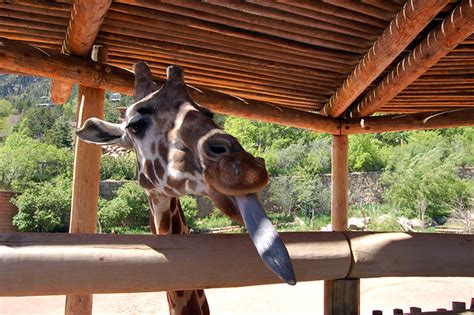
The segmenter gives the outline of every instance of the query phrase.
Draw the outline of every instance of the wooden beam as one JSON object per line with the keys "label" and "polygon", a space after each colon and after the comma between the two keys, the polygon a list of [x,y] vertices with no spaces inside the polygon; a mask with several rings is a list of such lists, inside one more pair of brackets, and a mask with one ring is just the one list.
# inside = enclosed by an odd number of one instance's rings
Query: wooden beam
{"label": "wooden beam", "polygon": [[447,0],[421,1],[417,0],[409,0],[402,9],[391,22],[389,26],[379,37],[347,78],[331,97],[327,104],[323,108],[321,113],[333,117],[339,117],[354,101],[393,61],[413,40],[426,26],[430,22],[434,16],[442,10],[448,2]]}
{"label": "wooden beam", "polygon": [[433,66],[473,32],[474,26],[474,4],[468,0],[463,0],[440,25],[430,32],[424,40],[414,48],[410,54],[405,58],[374,88],[358,103],[351,115],[363,117],[368,116],[375,112],[391,100]]}
{"label": "wooden beam", "polygon": [[[218,287],[232,287],[282,282],[265,267],[247,235],[238,234],[216,235],[179,235],[167,236],[133,235],[44,234],[38,233],[0,233],[0,296],[59,295],[70,293],[114,293],[143,292]],[[307,281],[343,278],[347,276],[365,278],[391,276],[401,277],[420,276],[451,276],[470,277],[474,276],[472,265],[474,258],[474,235],[459,235],[408,233],[326,232],[280,233],[287,246],[294,265],[298,281]],[[351,266],[351,255],[355,259]]]}
{"label": "wooden beam", "polygon": [[[111,4],[112,0],[100,0],[96,1],[84,0],[75,0],[71,11],[71,15],[66,33],[65,39],[62,48],[62,53],[70,55],[75,55],[84,57],[88,56],[91,50],[106,14]],[[72,90],[74,83],[70,81],[53,79],[50,92],[52,102],[56,104],[62,104],[66,102]]]}
{"label": "wooden beam", "polygon": [[[15,234],[0,234],[0,283],[0,296],[53,295],[68,293],[93,293],[146,292],[217,287],[234,287],[261,284],[281,283],[280,279],[273,274],[262,262],[248,236],[244,234],[210,235],[174,235],[170,236],[150,235],[119,235],[39,234],[17,233]],[[343,234],[323,233],[314,234],[306,233],[285,233],[283,237],[292,259],[298,281],[305,281],[345,277],[351,265],[350,251],[347,241]]]}
{"label": "wooden beam", "polygon": [[[83,142],[76,137],[73,178],[72,199],[69,233],[94,233],[96,232],[99,191],[101,147]],[[82,126],[86,120],[93,117],[103,118],[104,112],[104,108],[105,90],[101,89],[88,87],[80,85],[78,93],[78,102],[77,127]],[[73,294],[66,296],[66,309],[65,314],[92,314],[92,295],[88,294],[79,295]],[[96,56],[102,56],[98,61],[106,61],[106,53],[98,53],[105,48],[95,45]]]}
{"label": "wooden beam", "polygon": [[[28,75],[48,77],[55,79],[68,79],[85,86],[93,87],[128,94],[133,94],[134,76],[131,71],[105,64],[96,62],[73,56],[67,56],[47,50],[37,48],[21,43],[0,38],[0,68],[21,73]],[[308,112],[276,106],[269,103],[240,98],[198,86],[195,90],[191,87],[190,91],[195,101],[215,112],[268,122],[275,123],[321,132],[339,134],[339,124],[337,120]],[[162,84],[165,80],[158,78],[154,78],[158,84]]]}
{"label": "wooden beam", "polygon": [[410,114],[390,115],[361,118],[355,118],[351,119],[347,122],[343,123],[341,130],[342,134],[360,134],[390,132],[414,130],[424,130],[431,129],[450,128],[464,126],[474,126],[474,109],[467,109],[456,109],[443,111],[423,113]]}
{"label": "wooden beam", "polygon": [[[334,134],[332,149],[332,177],[331,194],[332,198],[331,205],[331,220],[332,230],[342,232],[347,230],[348,223],[349,171],[349,165],[348,161],[349,153],[349,140],[347,135],[338,136]],[[335,279],[333,280],[328,280],[324,282],[324,315],[350,314],[360,314],[360,279]]]}

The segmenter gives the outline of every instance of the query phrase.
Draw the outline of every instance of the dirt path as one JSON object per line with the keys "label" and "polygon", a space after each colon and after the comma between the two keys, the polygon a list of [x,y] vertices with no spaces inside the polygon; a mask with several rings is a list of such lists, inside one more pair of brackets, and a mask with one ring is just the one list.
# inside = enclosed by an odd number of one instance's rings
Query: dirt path
{"label": "dirt path", "polygon": [[[427,311],[439,308],[451,308],[451,301],[463,301],[469,303],[474,295],[474,278],[387,278],[363,280],[361,284],[362,293],[361,314],[371,314],[372,310],[379,309],[391,315],[393,308],[398,307],[407,310],[411,306],[417,306]],[[322,314],[323,290],[323,285],[322,281],[300,283],[294,287],[286,285],[277,285],[257,286],[229,289],[212,289],[206,291],[213,314],[235,315],[250,314]],[[164,293],[140,293],[138,294],[111,294],[94,296],[94,314],[99,315],[122,314],[145,315],[150,314],[167,314],[167,306]],[[47,315],[64,314],[64,296],[0,298],[0,315]]]}

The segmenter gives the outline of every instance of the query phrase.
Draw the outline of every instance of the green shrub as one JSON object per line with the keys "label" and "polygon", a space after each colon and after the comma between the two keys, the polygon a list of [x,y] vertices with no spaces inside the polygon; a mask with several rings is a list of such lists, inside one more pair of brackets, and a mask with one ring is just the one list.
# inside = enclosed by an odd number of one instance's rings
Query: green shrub
{"label": "green shrub", "polygon": [[194,197],[190,196],[184,196],[179,198],[180,203],[182,208],[185,215],[187,225],[191,228],[195,228],[196,221],[198,213],[198,205],[197,201]]}
{"label": "green shrub", "polygon": [[122,156],[117,157],[109,156],[103,156],[101,160],[100,173],[100,179],[103,180],[109,179],[122,180],[136,180],[136,158],[134,152],[130,152],[129,154]]}
{"label": "green shrub", "polygon": [[64,149],[60,149],[55,146],[43,143],[28,136],[22,133],[13,133],[7,137],[4,144],[0,149],[0,184],[6,188],[20,191],[32,182],[48,181],[60,174],[67,177],[72,177],[72,168],[73,154],[71,150]]}
{"label": "green shrub", "polygon": [[435,219],[439,221],[444,219],[450,214],[453,205],[460,200],[468,203],[469,195],[469,183],[459,178],[457,172],[456,159],[452,157],[452,147],[438,132],[432,131],[411,133],[407,139],[408,143],[394,150],[391,158],[381,179],[383,184],[387,185],[386,196],[392,205],[399,209],[402,213],[410,218],[417,217],[423,220]]}
{"label": "green shrub", "polygon": [[71,180],[68,178],[58,178],[53,182],[33,183],[30,187],[25,189],[22,193],[13,199],[13,203],[17,206],[19,211],[13,220],[13,224],[22,232],[66,232],[68,229],[69,216],[71,207]]}
{"label": "green shrub", "polygon": [[109,201],[101,200],[98,213],[98,219],[102,232],[113,232],[115,227],[136,227],[150,224],[149,223],[149,209],[148,200],[145,191],[134,182],[130,182],[125,184],[118,189],[116,197]]}
{"label": "green shrub", "polygon": [[0,99],[0,117],[7,117],[11,114],[13,113],[14,109],[13,105],[8,101],[6,100]]}
{"label": "green shrub", "polygon": [[323,187],[321,180],[318,176],[313,177],[305,176],[295,176],[283,175],[285,176],[272,177],[269,190],[270,194],[268,201],[273,211],[280,211],[295,215],[301,215],[310,220],[317,215],[322,214],[329,213],[330,209],[330,190]]}

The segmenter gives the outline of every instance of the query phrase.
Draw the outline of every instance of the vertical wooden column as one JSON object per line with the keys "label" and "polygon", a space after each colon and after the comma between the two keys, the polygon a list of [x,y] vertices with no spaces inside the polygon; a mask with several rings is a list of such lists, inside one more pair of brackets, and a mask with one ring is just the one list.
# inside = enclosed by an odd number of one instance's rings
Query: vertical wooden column
{"label": "vertical wooden column", "polygon": [[[97,214],[99,191],[101,148],[100,146],[86,143],[76,138],[74,162],[72,197],[72,202],[69,231],[71,233],[96,233]],[[89,118],[94,117],[103,118],[104,112],[104,104],[105,90],[82,86],[80,84],[78,92],[78,101],[77,126],[80,127]],[[92,294],[87,294],[83,295],[66,295],[65,314],[72,315],[83,315],[92,314]],[[96,61],[105,61],[106,57],[106,53],[103,47],[96,46],[93,51]]]}
{"label": "vertical wooden column", "polygon": [[[332,187],[331,222],[333,231],[343,231],[347,230],[348,216],[349,174],[348,161],[348,135],[342,136],[333,136],[332,157]],[[324,315],[340,315],[353,314],[358,315],[360,312],[360,279],[341,279],[339,280],[330,280],[324,282]]]}

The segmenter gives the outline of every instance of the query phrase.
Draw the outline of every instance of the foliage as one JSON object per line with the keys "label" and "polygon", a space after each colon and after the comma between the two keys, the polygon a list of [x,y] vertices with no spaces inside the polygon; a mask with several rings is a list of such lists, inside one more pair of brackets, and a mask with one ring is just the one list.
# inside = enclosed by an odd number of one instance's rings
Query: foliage
{"label": "foliage", "polygon": [[194,197],[190,196],[184,196],[179,198],[180,203],[183,211],[184,212],[187,225],[191,228],[195,228],[197,216],[198,214],[198,205],[197,201]]}
{"label": "foliage", "polygon": [[371,204],[370,205],[356,206],[352,206],[349,211],[349,215],[365,219],[367,223],[367,230],[372,231],[402,231],[402,229],[398,222],[398,218],[401,216],[400,211],[394,209],[387,205]]}
{"label": "foliage", "polygon": [[349,165],[350,171],[354,172],[367,171],[377,171],[381,169],[384,165],[381,148],[381,142],[376,138],[371,135],[365,134],[360,135],[351,135],[349,138]]}
{"label": "foliage", "polygon": [[460,198],[467,201],[469,195],[467,183],[458,177],[455,160],[452,156],[452,151],[445,138],[435,131],[427,131],[410,134],[407,139],[408,143],[394,150],[386,171],[382,177],[382,183],[388,186],[386,193],[389,201],[406,215],[410,217],[417,216],[421,219],[427,218],[441,219],[449,215],[450,209],[445,205],[450,205]]}
{"label": "foliage", "polygon": [[28,186],[30,182],[48,181],[60,174],[70,178],[72,173],[72,164],[73,156],[71,150],[61,149],[49,144],[42,143],[22,133],[13,133],[6,138],[4,145],[0,149],[0,182],[3,187],[21,191],[23,187]]}
{"label": "foliage", "polygon": [[71,178],[58,178],[52,182],[35,183],[24,190],[21,194],[14,198],[13,203],[17,206],[19,211],[13,220],[13,224],[17,227],[19,231],[26,232],[66,232],[68,228],[69,216],[71,205]]}
{"label": "foliage", "polygon": [[269,205],[273,211],[281,211],[295,215],[299,214],[310,220],[318,214],[324,214],[330,212],[330,194],[329,190],[324,188],[319,177],[315,176],[314,177],[281,175],[283,176],[272,177],[269,190],[271,195],[268,199]]}
{"label": "foliage", "polygon": [[117,157],[109,156],[103,156],[101,160],[100,171],[100,176],[101,180],[109,179],[122,180],[132,180],[136,179],[136,158],[134,152],[131,152],[126,155]]}
{"label": "foliage", "polygon": [[120,116],[118,111],[117,110],[117,105],[111,102],[110,102],[106,99],[104,102],[104,120],[105,120],[112,123],[119,123],[120,121],[119,116]]}
{"label": "foliage", "polygon": [[21,113],[24,110],[40,102],[40,97],[48,95],[50,86],[50,79],[34,77],[14,75],[0,75],[0,97],[6,99],[11,102],[16,109]]}
{"label": "foliage", "polygon": [[8,100],[0,99],[0,117],[7,117],[13,113],[14,109],[12,104]]}
{"label": "foliage", "polygon": [[72,129],[68,120],[63,116],[57,118],[50,129],[46,132],[44,138],[44,142],[50,144],[54,145],[60,148],[72,148],[73,139],[72,136]]}
{"label": "foliage", "polygon": [[256,121],[235,117],[226,117],[224,125],[225,130],[237,138],[244,148],[254,155],[260,155],[269,148],[278,149],[287,147],[291,144],[299,141],[306,142],[322,137],[321,135],[300,129],[284,126]]}
{"label": "foliage", "polygon": [[215,228],[225,227],[230,226],[235,224],[230,218],[225,215],[218,209],[214,208],[212,212],[207,216],[196,220],[194,226],[192,226],[193,229],[199,231],[208,231]]}
{"label": "foliage", "polygon": [[22,118],[19,124],[15,129],[32,137],[60,147],[71,147],[72,141],[72,137],[71,118],[65,110],[59,107],[49,108],[42,108],[34,107],[28,109],[23,113]]}
{"label": "foliage", "polygon": [[98,216],[99,224],[102,232],[114,232],[116,227],[136,227],[146,225],[149,223],[149,208],[147,196],[143,189],[134,182],[129,182],[120,187],[117,192],[117,196],[113,199],[109,201],[105,200],[101,200],[99,207]]}

